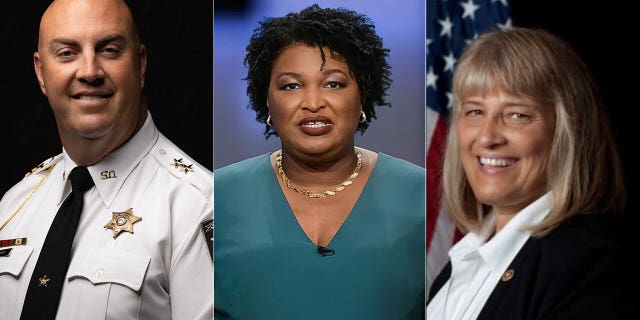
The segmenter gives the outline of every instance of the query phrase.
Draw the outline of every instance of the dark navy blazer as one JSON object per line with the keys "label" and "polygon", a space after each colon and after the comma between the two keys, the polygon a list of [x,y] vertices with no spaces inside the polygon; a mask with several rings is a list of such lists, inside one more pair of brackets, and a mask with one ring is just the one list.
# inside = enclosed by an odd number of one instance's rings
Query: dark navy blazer
{"label": "dark navy blazer", "polygon": [[[639,251],[629,252],[622,240],[624,231],[617,216],[592,214],[575,216],[543,237],[536,238],[530,237],[513,260],[507,270],[513,270],[513,276],[506,281],[500,280],[491,294],[477,319],[541,319],[640,319],[640,299],[635,299],[640,295],[632,290],[637,281],[640,268],[632,264],[628,258],[633,255],[638,256]],[[434,281],[429,296],[429,301],[447,281],[451,273],[451,265],[449,262]]]}

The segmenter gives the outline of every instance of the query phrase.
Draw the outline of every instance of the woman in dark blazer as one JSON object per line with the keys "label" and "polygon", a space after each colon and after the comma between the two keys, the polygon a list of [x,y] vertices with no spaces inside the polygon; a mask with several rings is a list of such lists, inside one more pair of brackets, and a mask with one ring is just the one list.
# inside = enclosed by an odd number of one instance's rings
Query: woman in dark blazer
{"label": "woman in dark blazer", "polygon": [[427,318],[434,319],[627,319],[635,313],[626,292],[631,282],[631,274],[624,262],[625,253],[618,239],[618,213],[623,211],[625,194],[619,159],[597,88],[583,62],[565,42],[541,30],[514,28],[506,31],[495,31],[484,34],[471,43],[461,58],[453,76],[453,107],[444,163],[443,193],[451,218],[468,234],[449,251],[450,262],[434,281],[427,306]]}

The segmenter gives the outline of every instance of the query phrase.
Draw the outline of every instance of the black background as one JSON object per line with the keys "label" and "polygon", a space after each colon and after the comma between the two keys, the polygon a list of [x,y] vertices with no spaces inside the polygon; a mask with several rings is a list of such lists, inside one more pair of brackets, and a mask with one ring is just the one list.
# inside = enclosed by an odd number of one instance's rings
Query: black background
{"label": "black background", "polygon": [[[153,120],[160,131],[185,152],[205,167],[213,168],[213,0],[170,1],[166,0],[131,0],[129,4],[134,14],[143,42],[146,46],[148,59],[145,90]],[[40,91],[33,68],[33,54],[37,48],[37,37],[40,17],[51,1],[0,0],[0,144],[0,196],[17,182],[31,169],[44,160],[62,151],[53,114],[44,95]]]}
{"label": "black background", "polygon": [[571,44],[589,66],[601,90],[605,104],[611,118],[615,137],[622,157],[628,194],[626,218],[630,228],[640,221],[637,214],[640,198],[638,192],[639,187],[637,137],[639,137],[640,123],[636,115],[640,106],[638,93],[640,62],[637,51],[630,49],[637,44],[638,18],[636,12],[627,5],[613,2],[566,0],[562,1],[542,0],[515,0],[511,2],[513,25],[543,28],[559,36]]}

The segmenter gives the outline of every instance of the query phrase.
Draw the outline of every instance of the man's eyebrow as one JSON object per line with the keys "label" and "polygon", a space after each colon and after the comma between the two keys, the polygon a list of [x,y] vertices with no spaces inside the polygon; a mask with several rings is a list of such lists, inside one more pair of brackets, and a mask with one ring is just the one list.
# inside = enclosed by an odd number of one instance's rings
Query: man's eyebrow
{"label": "man's eyebrow", "polygon": [[125,36],[121,34],[113,34],[115,35],[110,35],[102,38],[97,41],[96,48],[99,48],[113,42],[118,42],[125,43],[126,45],[127,40]]}
{"label": "man's eyebrow", "polygon": [[57,46],[62,45],[73,46],[77,46],[78,42],[75,40],[67,38],[54,38],[54,39],[50,41],[49,46],[48,44],[49,51],[54,52]]}
{"label": "man's eyebrow", "polygon": [[[115,42],[121,42],[126,43],[126,37],[121,34],[116,34],[112,35],[106,36],[98,40],[95,47],[98,48],[102,47],[110,43]],[[51,52],[53,52],[57,46],[62,45],[75,46],[79,46],[79,41],[68,38],[60,37],[62,38],[54,38],[50,43],[48,47]]]}

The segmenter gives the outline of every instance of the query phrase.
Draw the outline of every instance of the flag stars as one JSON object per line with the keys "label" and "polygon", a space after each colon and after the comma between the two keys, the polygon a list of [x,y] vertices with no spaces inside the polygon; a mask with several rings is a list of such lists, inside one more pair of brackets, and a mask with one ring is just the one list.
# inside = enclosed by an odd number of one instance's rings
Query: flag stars
{"label": "flag stars", "polygon": [[478,33],[475,33],[472,38],[468,39],[465,40],[465,44],[468,45],[474,40],[477,39],[478,35]]}
{"label": "flag stars", "polygon": [[426,52],[429,53],[429,46],[433,41],[432,39],[428,38],[426,40]]}
{"label": "flag stars", "polygon": [[497,24],[497,25],[500,29],[504,31],[505,30],[512,28],[512,22],[510,17],[504,24],[498,23]]}
{"label": "flag stars", "polygon": [[454,58],[453,52],[449,52],[449,54],[445,56],[443,56],[443,58],[445,61],[445,66],[443,71],[453,71],[457,59]]}
{"label": "flag stars", "polygon": [[463,8],[464,11],[462,17],[464,20],[467,16],[471,18],[471,20],[475,20],[475,13],[479,8],[479,6],[474,3],[473,4],[473,0],[468,0],[468,2],[464,3],[460,3],[460,4]]}
{"label": "flag stars", "polygon": [[435,90],[437,89],[436,84],[437,79],[438,81],[438,76],[433,72],[433,68],[432,65],[429,69],[428,73],[426,75],[426,84],[427,88],[431,87]]}
{"label": "flag stars", "polygon": [[453,23],[448,16],[443,20],[438,20],[438,22],[442,27],[442,29],[440,33],[440,36],[446,35],[447,36],[450,38],[452,37],[452,31]]}
{"label": "flag stars", "polygon": [[446,92],[447,102],[447,109],[451,109],[453,105],[453,96],[451,92]]}

